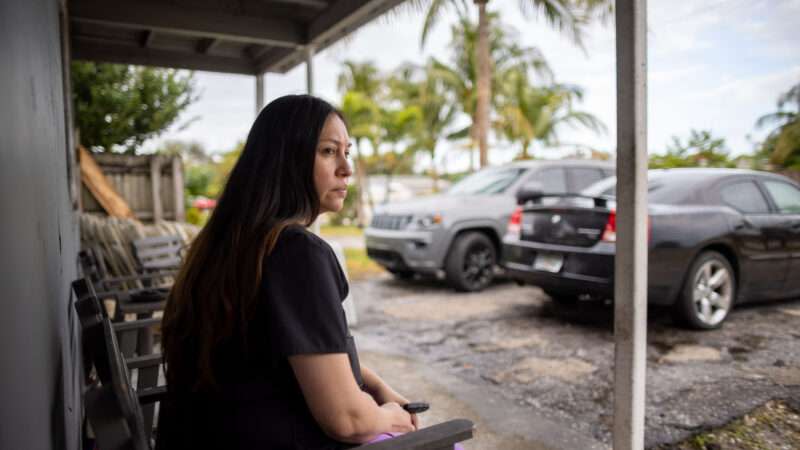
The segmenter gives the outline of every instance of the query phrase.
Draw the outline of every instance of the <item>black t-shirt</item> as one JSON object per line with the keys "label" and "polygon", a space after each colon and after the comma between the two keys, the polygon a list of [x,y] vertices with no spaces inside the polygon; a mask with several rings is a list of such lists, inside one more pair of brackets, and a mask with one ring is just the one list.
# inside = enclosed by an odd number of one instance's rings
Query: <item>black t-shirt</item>
{"label": "black t-shirt", "polygon": [[241,342],[228,342],[216,353],[213,364],[219,388],[215,393],[193,394],[185,398],[173,399],[170,407],[164,408],[158,447],[166,450],[178,448],[237,449],[340,449],[349,447],[330,438],[322,431],[309,410],[288,360],[288,356],[306,354],[348,353],[356,382],[363,387],[355,345],[348,331],[345,314],[341,304],[348,292],[347,282],[331,247],[318,237],[299,226],[290,226],[283,230],[271,254],[265,257],[257,310],[249,326],[246,353]]}

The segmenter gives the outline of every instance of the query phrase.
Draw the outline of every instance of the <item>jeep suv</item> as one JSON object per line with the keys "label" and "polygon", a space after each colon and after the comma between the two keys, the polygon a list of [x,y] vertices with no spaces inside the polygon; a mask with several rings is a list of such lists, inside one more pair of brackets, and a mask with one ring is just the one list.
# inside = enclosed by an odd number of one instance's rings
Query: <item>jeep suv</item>
{"label": "jeep suv", "polygon": [[593,183],[614,174],[614,165],[608,162],[587,160],[567,160],[547,161],[522,161],[478,171],[453,185],[446,193],[417,199],[378,206],[365,235],[368,256],[399,278],[409,278],[416,273],[429,274],[446,279],[451,286],[460,291],[480,291],[492,282],[500,255],[502,239],[510,217],[516,205],[515,193],[523,187],[550,193],[578,192]]}

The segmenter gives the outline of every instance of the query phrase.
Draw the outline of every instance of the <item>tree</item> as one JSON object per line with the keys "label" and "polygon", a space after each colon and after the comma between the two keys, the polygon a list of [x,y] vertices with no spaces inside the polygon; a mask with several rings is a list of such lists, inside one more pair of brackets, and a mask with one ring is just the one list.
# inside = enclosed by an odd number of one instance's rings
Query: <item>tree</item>
{"label": "tree", "polygon": [[649,168],[704,167],[732,167],[734,163],[729,158],[724,138],[714,138],[709,130],[698,131],[693,129],[690,132],[690,136],[684,144],[678,136],[672,136],[672,142],[667,147],[665,154],[654,154],[650,156]]}
{"label": "tree", "polygon": [[[467,128],[454,132],[451,137],[456,138],[469,138],[470,148],[474,148],[480,141],[478,126],[480,122],[478,107],[479,102],[478,87],[478,68],[475,49],[478,41],[478,27],[465,16],[461,16],[458,21],[452,28],[452,37],[451,46],[454,51],[451,64],[449,65],[434,59],[433,66],[437,77],[442,79],[453,93],[462,111],[470,117],[471,123]],[[518,39],[516,29],[499,21],[496,14],[489,14],[493,20],[489,41],[491,58],[496,76],[492,78],[492,84],[490,103],[493,109],[497,109],[498,86],[511,72],[524,73],[534,72],[547,82],[552,78],[552,72],[540,51],[534,47],[522,47],[517,44]]]}
{"label": "tree", "polygon": [[[760,153],[769,158],[770,162],[777,166],[800,171],[800,82],[780,96],[777,103],[778,112],[765,115],[758,119],[756,126],[762,128],[771,124],[776,126],[762,144]],[[784,110],[787,106],[795,110]]]}
{"label": "tree", "polygon": [[387,156],[384,160],[386,164],[383,171],[387,176],[384,203],[388,203],[390,199],[390,187],[393,174],[403,165],[413,157],[413,151],[398,149],[398,145],[412,137],[415,130],[421,126],[422,113],[418,105],[402,105],[394,109],[384,109],[381,114],[380,127],[382,131],[382,141],[388,149],[381,153]]}
{"label": "tree", "polygon": [[428,153],[431,159],[431,165],[430,172],[433,182],[434,191],[438,191],[438,172],[436,168],[436,155],[439,142],[446,137],[458,110],[447,81],[440,76],[445,73],[436,68],[436,64],[432,59],[425,67],[421,67],[408,64],[400,67],[389,80],[390,92],[390,97],[402,104],[414,107],[417,111],[417,120],[413,123],[414,127],[410,131],[410,145],[407,151],[410,155],[420,151]]}
{"label": "tree", "polygon": [[510,71],[501,85],[500,92],[501,104],[499,117],[495,124],[497,131],[512,142],[520,142],[521,152],[518,159],[526,159],[530,158],[528,149],[533,142],[539,142],[546,146],[556,146],[562,144],[558,136],[558,129],[565,125],[573,127],[585,127],[597,133],[606,133],[606,127],[598,118],[588,112],[576,111],[573,107],[574,103],[582,99],[583,95],[582,89],[576,86],[560,84],[555,84],[543,87],[537,87],[530,85],[526,73],[518,71]]}
{"label": "tree", "polygon": [[[481,168],[488,164],[488,132],[490,124],[489,112],[492,95],[491,91],[493,70],[490,49],[491,16],[487,11],[488,0],[473,0],[478,8],[478,41],[475,48],[477,65],[475,124],[475,134],[479,144]],[[581,45],[583,29],[593,15],[599,11],[604,17],[610,13],[612,3],[608,0],[520,0],[519,4],[522,14],[527,17],[534,15],[544,18],[548,24],[568,35],[577,44]],[[467,10],[466,0],[429,0],[413,2],[417,5],[427,3],[428,7],[421,38],[422,47],[430,31],[446,9],[452,7],[461,14]]]}
{"label": "tree", "polygon": [[165,69],[85,62],[73,62],[71,66],[72,93],[81,143],[96,152],[122,152],[135,155],[136,149],[146,140],[158,136],[174,123],[185,109],[196,100],[193,73],[184,74],[173,69]]}
{"label": "tree", "polygon": [[373,152],[377,146],[378,128],[380,117],[380,109],[375,101],[382,95],[383,80],[377,69],[372,62],[359,63],[347,60],[343,65],[343,71],[338,78],[338,86],[343,95],[340,109],[347,120],[349,131],[355,142],[355,174],[357,189],[356,208],[357,212],[356,217],[358,227],[366,226],[363,196],[365,192],[371,207],[372,205],[371,196],[369,191],[366,187],[368,181],[363,162],[363,149],[362,145],[365,140],[372,142]]}

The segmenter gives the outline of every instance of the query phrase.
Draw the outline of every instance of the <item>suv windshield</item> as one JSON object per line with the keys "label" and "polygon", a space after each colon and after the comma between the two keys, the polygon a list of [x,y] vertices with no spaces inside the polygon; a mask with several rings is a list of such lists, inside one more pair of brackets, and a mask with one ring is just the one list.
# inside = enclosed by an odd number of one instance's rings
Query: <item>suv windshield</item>
{"label": "suv windshield", "polygon": [[502,192],[512,184],[519,179],[526,169],[522,168],[506,168],[502,169],[490,169],[480,171],[468,176],[451,187],[447,194],[496,194]]}

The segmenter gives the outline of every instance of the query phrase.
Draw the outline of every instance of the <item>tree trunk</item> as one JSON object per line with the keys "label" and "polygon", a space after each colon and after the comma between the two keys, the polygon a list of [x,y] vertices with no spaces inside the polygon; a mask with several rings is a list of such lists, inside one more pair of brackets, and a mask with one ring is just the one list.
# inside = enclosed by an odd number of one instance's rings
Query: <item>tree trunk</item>
{"label": "tree trunk", "polygon": [[355,173],[357,190],[356,203],[356,220],[358,228],[363,228],[365,225],[365,214],[363,201],[364,191],[364,180],[362,176],[363,167],[360,151],[361,147],[360,140],[356,140],[356,166],[354,171]]}
{"label": "tree trunk", "polygon": [[527,141],[522,143],[522,151],[520,159],[525,160],[529,159],[530,157],[528,151],[529,144]]}
{"label": "tree trunk", "polygon": [[488,17],[486,9],[487,0],[474,0],[479,10],[478,35],[477,55],[476,59],[478,67],[477,82],[477,107],[476,105],[477,133],[481,168],[488,166],[488,144],[489,112],[491,93],[491,64],[489,50],[489,28]]}
{"label": "tree trunk", "polygon": [[431,175],[433,187],[433,193],[439,193],[438,180],[438,173],[436,168],[435,157],[435,144],[431,149],[430,154],[431,152]]}

